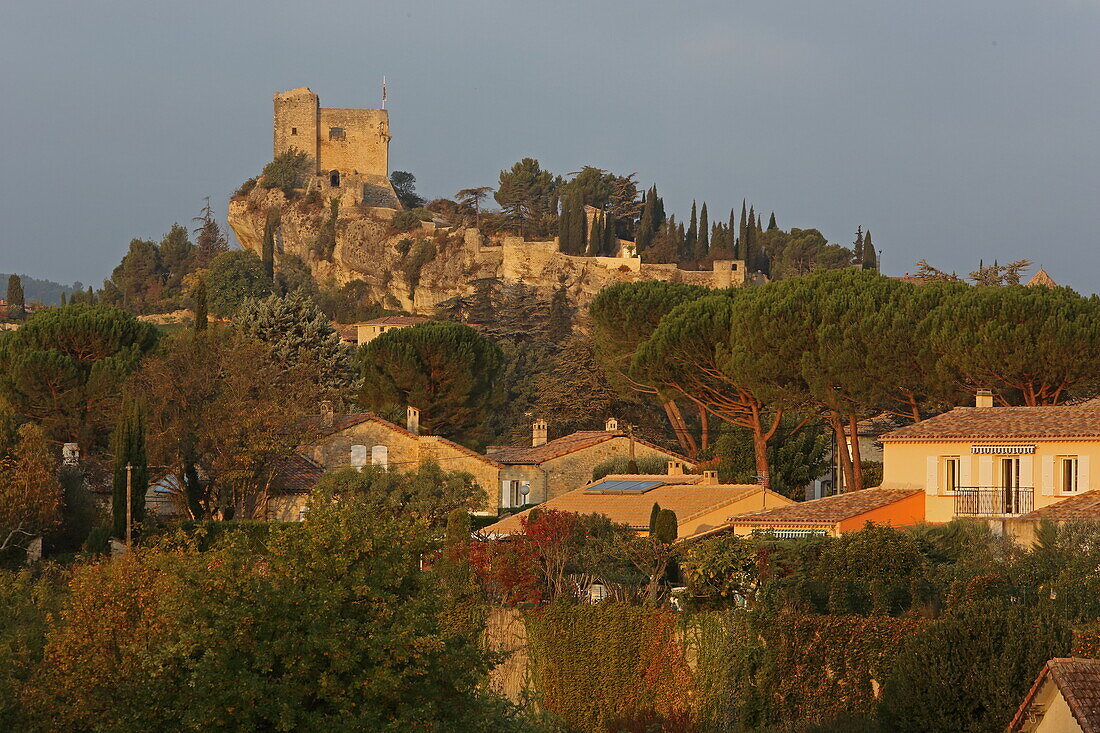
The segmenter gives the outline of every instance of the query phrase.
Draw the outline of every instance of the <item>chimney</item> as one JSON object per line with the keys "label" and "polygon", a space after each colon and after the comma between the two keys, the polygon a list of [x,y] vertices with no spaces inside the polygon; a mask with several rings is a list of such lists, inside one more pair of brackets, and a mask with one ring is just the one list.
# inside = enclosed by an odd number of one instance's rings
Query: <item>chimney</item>
{"label": "chimney", "polygon": [[988,408],[993,407],[993,394],[991,390],[987,389],[979,389],[976,394],[975,406],[979,408]]}
{"label": "chimney", "polygon": [[407,430],[415,435],[419,435],[419,421],[420,413],[419,409],[408,405],[407,410]]}
{"label": "chimney", "polygon": [[703,478],[700,483],[703,485],[717,485],[719,482],[717,470],[703,470]]}
{"label": "chimney", "polygon": [[669,476],[681,476],[685,474],[683,461],[677,460],[669,460],[667,466],[667,471]]}
{"label": "chimney", "polygon": [[616,418],[612,417],[606,420],[605,425],[605,431],[609,432],[613,432],[618,431],[618,422]]}
{"label": "chimney", "polygon": [[334,424],[334,413],[333,406],[331,401],[325,400],[320,403],[320,424],[322,429],[331,429]]}
{"label": "chimney", "polygon": [[545,420],[539,419],[534,422],[532,426],[532,446],[537,447],[545,444],[547,441],[548,426]]}

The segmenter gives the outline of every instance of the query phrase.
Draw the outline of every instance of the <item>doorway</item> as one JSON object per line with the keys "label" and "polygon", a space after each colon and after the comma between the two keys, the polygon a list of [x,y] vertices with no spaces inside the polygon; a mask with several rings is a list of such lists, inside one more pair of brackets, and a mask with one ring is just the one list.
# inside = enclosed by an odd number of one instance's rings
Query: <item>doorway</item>
{"label": "doorway", "polygon": [[1020,473],[1020,459],[1015,457],[1001,459],[1001,480],[1003,513],[1008,514],[1016,513],[1019,501]]}
{"label": "doorway", "polygon": [[336,170],[332,170],[330,174],[330,183],[331,187],[340,187],[340,172]]}

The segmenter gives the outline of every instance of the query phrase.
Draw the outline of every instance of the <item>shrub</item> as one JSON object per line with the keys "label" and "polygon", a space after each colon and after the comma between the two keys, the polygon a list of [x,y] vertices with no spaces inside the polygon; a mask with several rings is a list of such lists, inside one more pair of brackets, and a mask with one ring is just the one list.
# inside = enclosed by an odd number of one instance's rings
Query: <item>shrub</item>
{"label": "shrub", "polygon": [[247,196],[255,187],[257,183],[257,177],[252,177],[243,182],[236,190],[233,195],[235,197],[240,197]]}
{"label": "shrub", "polygon": [[1070,635],[1067,628],[1048,614],[1007,605],[977,604],[930,624],[920,633],[910,638],[896,658],[883,689],[879,713],[885,728],[892,731],[962,730],[975,731],[993,731],[1004,730],[1023,696],[1044,663],[1051,657],[1065,656],[1070,648]]}
{"label": "shrub", "polygon": [[409,289],[410,297],[413,297],[416,287],[418,286],[422,269],[438,255],[433,241],[425,239],[418,239],[406,256],[402,266],[402,271]]}
{"label": "shrub", "polygon": [[422,220],[415,210],[407,210],[405,211],[397,212],[393,217],[391,221],[391,227],[394,231],[401,232],[407,232],[412,230],[421,228],[421,222]]}
{"label": "shrub", "polygon": [[620,456],[603,461],[594,466],[592,476],[593,482],[605,476],[615,474],[658,474],[662,475],[667,473],[668,459],[658,456],[644,456],[636,458],[632,467],[628,458]]}
{"label": "shrub", "polygon": [[280,189],[289,196],[299,186],[303,175],[309,171],[312,165],[312,158],[305,152],[292,148],[278,156],[264,168],[261,177],[261,185],[267,189]]}

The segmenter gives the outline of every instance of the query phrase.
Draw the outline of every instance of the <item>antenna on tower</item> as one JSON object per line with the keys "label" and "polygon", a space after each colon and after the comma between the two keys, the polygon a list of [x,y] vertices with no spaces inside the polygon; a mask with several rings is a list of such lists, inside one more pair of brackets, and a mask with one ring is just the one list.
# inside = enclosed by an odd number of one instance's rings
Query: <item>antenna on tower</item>
{"label": "antenna on tower", "polygon": [[384,109],[386,108],[387,93],[387,85],[386,78],[387,77],[383,76],[382,85],[382,95],[381,108]]}

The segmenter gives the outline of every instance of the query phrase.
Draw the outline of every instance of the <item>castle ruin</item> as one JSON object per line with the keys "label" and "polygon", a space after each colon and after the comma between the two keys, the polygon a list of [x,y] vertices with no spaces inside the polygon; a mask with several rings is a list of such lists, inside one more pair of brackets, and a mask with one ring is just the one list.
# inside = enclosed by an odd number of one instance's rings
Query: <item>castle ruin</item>
{"label": "castle ruin", "polygon": [[309,155],[313,162],[317,186],[328,196],[335,195],[350,202],[399,208],[389,180],[388,147],[390,140],[388,114],[385,109],[321,108],[318,95],[306,86],[274,94],[274,156],[296,149]]}

